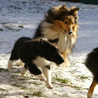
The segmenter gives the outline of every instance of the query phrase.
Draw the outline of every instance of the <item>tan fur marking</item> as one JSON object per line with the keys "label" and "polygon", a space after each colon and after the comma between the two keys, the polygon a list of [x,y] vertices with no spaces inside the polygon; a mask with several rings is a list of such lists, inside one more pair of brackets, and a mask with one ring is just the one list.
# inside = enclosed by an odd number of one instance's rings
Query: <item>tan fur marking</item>
{"label": "tan fur marking", "polygon": [[61,53],[65,61],[63,61],[65,62],[61,64],[61,66],[65,66],[70,67],[70,63],[67,56],[68,56],[69,53],[70,55],[71,50],[69,49],[67,49],[65,53]]}
{"label": "tan fur marking", "polygon": [[89,89],[87,96],[87,98],[91,98],[92,95],[94,91],[95,86],[98,84],[94,79]]}
{"label": "tan fur marking", "polygon": [[55,19],[54,24],[53,30],[55,31],[59,31],[59,33],[65,32],[66,28],[64,27],[66,26],[64,22],[57,20],[56,21]]}

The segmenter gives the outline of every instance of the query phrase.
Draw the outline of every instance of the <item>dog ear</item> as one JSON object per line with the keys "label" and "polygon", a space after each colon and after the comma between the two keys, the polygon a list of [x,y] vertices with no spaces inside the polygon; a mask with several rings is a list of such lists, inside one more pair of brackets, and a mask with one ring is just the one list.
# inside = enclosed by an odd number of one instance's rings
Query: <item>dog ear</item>
{"label": "dog ear", "polygon": [[66,5],[64,3],[59,9],[60,12],[63,13],[67,13],[68,11],[68,9]]}
{"label": "dog ear", "polygon": [[67,5],[63,4],[60,9],[66,9],[66,6]]}
{"label": "dog ear", "polygon": [[49,9],[45,15],[46,20],[51,23],[52,23],[54,19],[54,15],[53,14],[52,9]]}
{"label": "dog ear", "polygon": [[41,39],[40,39],[40,44],[44,45],[43,44],[43,40]]}
{"label": "dog ear", "polygon": [[42,38],[41,40],[40,38],[40,45],[45,48],[45,47],[49,46],[50,43],[49,42],[46,38]]}
{"label": "dog ear", "polygon": [[40,45],[43,46],[45,45],[45,41],[42,39],[40,39]]}
{"label": "dog ear", "polygon": [[73,8],[70,10],[70,14],[74,16],[76,16],[78,14],[79,8]]}
{"label": "dog ear", "polygon": [[48,40],[47,38],[41,38],[40,40],[40,44],[44,45]]}

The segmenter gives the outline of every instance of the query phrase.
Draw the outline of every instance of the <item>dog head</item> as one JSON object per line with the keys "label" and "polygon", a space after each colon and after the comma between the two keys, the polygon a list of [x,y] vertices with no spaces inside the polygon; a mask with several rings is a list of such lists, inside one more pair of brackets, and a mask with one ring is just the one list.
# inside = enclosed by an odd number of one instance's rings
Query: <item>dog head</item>
{"label": "dog head", "polygon": [[38,50],[41,52],[41,56],[50,61],[54,62],[58,65],[64,62],[64,60],[61,55],[58,49],[48,41],[43,39],[40,39],[40,44],[41,50]]}
{"label": "dog head", "polygon": [[79,8],[74,7],[70,8],[67,8],[66,5],[62,5],[60,6],[54,7],[48,10],[47,14],[46,15],[46,21],[50,22],[50,23],[54,24],[55,28],[54,26],[54,30],[56,27],[56,30],[60,32],[64,32],[69,35],[72,35],[74,31],[75,32],[76,32],[78,27],[78,14]]}
{"label": "dog head", "polygon": [[73,16],[72,15],[70,16],[66,16],[63,22],[65,23],[64,26],[64,32],[68,34],[68,35],[72,35],[75,29],[75,20]]}
{"label": "dog head", "polygon": [[58,31],[60,33],[64,33],[68,35],[73,35],[73,33],[74,33],[76,29],[75,20],[73,16],[66,16],[63,21],[59,20],[55,20],[53,24],[54,24],[55,28],[54,26],[54,30]]}

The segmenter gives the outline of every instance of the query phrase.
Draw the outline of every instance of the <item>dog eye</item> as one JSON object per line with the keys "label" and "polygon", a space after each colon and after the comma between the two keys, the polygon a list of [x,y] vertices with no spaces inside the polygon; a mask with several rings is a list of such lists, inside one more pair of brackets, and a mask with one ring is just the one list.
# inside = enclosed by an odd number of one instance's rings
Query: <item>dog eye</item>
{"label": "dog eye", "polygon": [[65,24],[68,24],[68,22],[65,22]]}
{"label": "dog eye", "polygon": [[73,22],[72,25],[74,24]]}

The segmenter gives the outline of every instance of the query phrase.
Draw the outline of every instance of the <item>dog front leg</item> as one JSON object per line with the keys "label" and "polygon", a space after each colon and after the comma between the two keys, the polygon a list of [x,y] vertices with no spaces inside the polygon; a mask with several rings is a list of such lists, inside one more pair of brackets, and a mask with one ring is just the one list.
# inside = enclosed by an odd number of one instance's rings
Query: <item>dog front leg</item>
{"label": "dog front leg", "polygon": [[43,74],[45,75],[46,79],[45,83],[46,83],[47,88],[52,89],[53,87],[51,83],[51,70],[50,65],[46,65],[48,66],[43,67]]}
{"label": "dog front leg", "polygon": [[64,53],[61,53],[64,59],[64,63],[60,64],[63,66],[70,67],[70,62],[68,58],[68,54]]}

